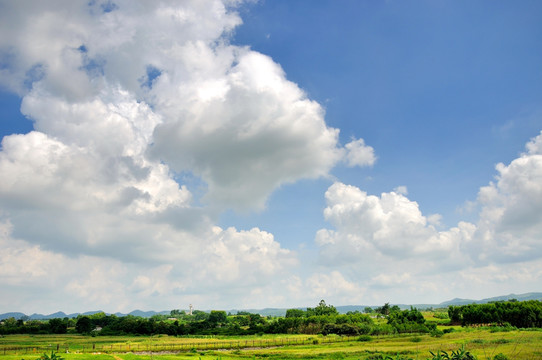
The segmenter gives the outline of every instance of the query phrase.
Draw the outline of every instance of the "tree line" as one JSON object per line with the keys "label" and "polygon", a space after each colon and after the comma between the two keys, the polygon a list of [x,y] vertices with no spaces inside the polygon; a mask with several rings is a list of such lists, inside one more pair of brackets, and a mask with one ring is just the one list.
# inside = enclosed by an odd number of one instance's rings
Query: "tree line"
{"label": "tree line", "polygon": [[487,324],[509,325],[520,328],[538,328],[542,327],[542,302],[535,300],[528,301],[503,301],[484,304],[472,304],[460,306],[449,306],[448,311],[449,317],[452,323],[464,325]]}
{"label": "tree line", "polygon": [[[81,315],[74,319],[60,318],[43,321],[38,320],[6,319],[0,323],[0,335],[13,334],[61,334],[70,333],[87,334],[95,336],[104,335],[144,335],[165,334],[173,336],[192,335],[232,335],[273,334],[300,334],[379,335],[402,333],[429,333],[436,336],[442,335],[442,331],[438,330],[435,323],[427,321],[418,309],[401,310],[396,306],[385,305],[375,309],[372,314],[387,319],[385,323],[381,321],[377,322],[370,315],[356,311],[340,314],[334,306],[326,304],[323,299],[316,307],[304,309],[287,309],[285,317],[265,317],[258,314],[240,311],[235,314],[228,314],[224,311],[214,310],[209,312],[195,311],[191,314],[178,310],[172,310],[169,316],[163,315],[156,315],[150,318],[145,318],[129,315],[120,317],[103,313],[88,315]],[[522,328],[533,327],[542,327],[542,303],[538,301],[514,301],[483,304],[476,304],[448,307],[448,316],[453,324],[471,325],[476,324],[492,324],[509,325]]]}
{"label": "tree line", "polygon": [[172,310],[169,316],[157,315],[147,319],[130,315],[121,317],[99,313],[91,315],[81,315],[74,319],[52,319],[48,321],[7,319],[0,324],[0,334],[57,334],[74,333],[96,335],[143,335],[164,334],[176,336],[185,335],[246,335],[267,333],[272,334],[304,334],[375,335],[408,332],[431,332],[436,330],[436,326],[426,322],[422,315],[417,309],[401,310],[397,307],[390,307],[389,304],[377,309],[379,314],[387,317],[387,323],[376,324],[369,315],[355,311],[340,315],[335,307],[327,304],[322,300],[316,307],[305,309],[288,309],[285,317],[265,317],[258,314],[240,311],[233,315],[224,311],[214,310],[210,312],[195,311],[190,315],[183,311]]}

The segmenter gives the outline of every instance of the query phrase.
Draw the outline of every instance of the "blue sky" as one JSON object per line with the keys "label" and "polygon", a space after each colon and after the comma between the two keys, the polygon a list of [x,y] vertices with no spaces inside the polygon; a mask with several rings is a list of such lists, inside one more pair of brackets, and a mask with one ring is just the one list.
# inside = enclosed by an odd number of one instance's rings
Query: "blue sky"
{"label": "blue sky", "polygon": [[249,44],[253,49],[269,55],[284,68],[289,78],[297,83],[326,108],[326,123],[341,130],[341,141],[346,144],[351,136],[363,137],[376,150],[379,160],[373,169],[360,172],[336,170],[341,179],[363,187],[373,193],[388,191],[399,185],[407,185],[410,193],[426,211],[446,214],[456,220],[455,207],[467,200],[474,200],[479,187],[493,179],[495,163],[511,161],[521,152],[526,141],[538,133],[541,121],[539,116],[542,93],[541,47],[536,44],[542,30],[539,23],[540,4],[533,2],[490,4],[486,2],[370,2],[348,1],[318,1],[308,7],[305,2],[265,1],[249,7],[243,25],[236,32],[235,41],[240,44]]}
{"label": "blue sky", "polygon": [[0,60],[0,135],[3,139],[0,160],[0,245],[6,255],[0,261],[0,284],[8,293],[0,302],[0,311],[42,312],[103,310],[118,311],[184,308],[191,303],[201,309],[312,306],[322,299],[335,305],[440,302],[455,297],[479,298],[540,290],[542,278],[542,49],[541,6],[539,2],[365,1],[250,1],[233,5],[213,0],[182,3],[104,2],[1,3]]}
{"label": "blue sky", "polygon": [[[463,211],[466,201],[475,201],[479,188],[494,179],[496,163],[511,161],[523,151],[524,144],[540,131],[542,95],[542,48],[536,44],[541,31],[538,2],[500,4],[452,2],[397,2],[317,1],[308,6],[305,1],[261,1],[242,10],[244,24],[236,30],[234,42],[271,56],[283,67],[289,79],[297,83],[326,109],[326,123],[341,130],[341,142],[346,143],[353,137],[361,137],[375,149],[379,161],[370,169],[335,168],[332,173],[343,182],[358,186],[372,194],[391,191],[398,186],[408,186],[409,198],[418,202],[423,213],[441,213],[443,223],[450,227],[462,220],[476,221],[477,214]],[[325,205],[324,199],[316,198],[330,183],[326,180],[289,186],[274,193],[267,211],[238,219],[239,225],[273,227],[275,234],[282,233],[284,240],[296,244],[305,240],[322,224],[321,210]],[[296,213],[309,220],[304,227],[284,219],[297,219]],[[227,215],[225,222],[236,220]]]}

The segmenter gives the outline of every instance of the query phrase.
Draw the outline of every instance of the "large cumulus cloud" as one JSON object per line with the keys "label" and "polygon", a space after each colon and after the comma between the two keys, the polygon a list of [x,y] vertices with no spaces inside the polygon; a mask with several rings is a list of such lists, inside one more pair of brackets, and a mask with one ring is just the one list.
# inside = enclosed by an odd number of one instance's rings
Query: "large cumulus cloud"
{"label": "large cumulus cloud", "polygon": [[460,222],[456,227],[445,230],[438,230],[438,214],[428,216],[422,214],[417,203],[409,199],[404,188],[377,196],[368,194],[357,187],[338,182],[329,187],[325,195],[327,206],[324,211],[324,218],[334,227],[318,230],[315,240],[320,249],[320,263],[324,266],[348,275],[347,279],[369,289],[368,293],[381,300],[389,289],[406,298],[414,292],[419,296],[426,293],[429,298],[435,298],[436,293],[453,295],[462,292],[473,292],[465,284],[484,284],[478,296],[483,297],[490,290],[497,291],[504,284],[529,291],[529,286],[540,281],[542,275],[539,266],[542,255],[542,170],[541,133],[526,144],[527,151],[507,165],[501,163],[496,166],[497,174],[495,181],[480,189],[476,205],[481,209],[477,223]]}
{"label": "large cumulus cloud", "polygon": [[[22,96],[21,112],[34,122],[34,132],[3,137],[0,155],[0,215],[6,230],[2,239],[2,250],[10,256],[2,259],[3,283],[17,287],[23,277],[28,284],[39,284],[45,273],[73,299],[91,298],[115,310],[126,306],[124,295],[133,294],[133,304],[156,304],[158,294],[166,305],[172,298],[185,296],[212,305],[212,288],[230,286],[232,300],[237,289],[250,287],[252,299],[259,299],[263,293],[274,294],[281,283],[275,278],[298,265],[295,252],[283,248],[271,233],[257,228],[242,230],[214,226],[222,209],[261,209],[272,191],[283,184],[326,175],[347,153],[338,142],[338,130],[326,126],[323,108],[304,93],[271,58],[244,47],[229,45],[229,35],[242,22],[235,9],[239,2],[205,1],[175,1],[137,2],[133,1],[5,2],[0,3],[0,82],[3,88]],[[183,183],[183,173],[200,179],[201,188],[194,189]],[[36,264],[25,270],[23,264],[31,256]],[[358,141],[355,152],[363,152],[366,146]],[[230,302],[225,290],[223,303]],[[103,291],[94,286],[103,282]]]}
{"label": "large cumulus cloud", "polygon": [[525,260],[540,259],[542,254],[542,133],[526,144],[527,151],[507,165],[500,163],[496,166],[497,174],[495,181],[480,189],[478,201],[482,209],[477,234],[476,242],[472,244],[472,248],[477,254],[476,259],[483,262],[517,262]]}
{"label": "large cumulus cloud", "polygon": [[[240,208],[257,206],[262,207],[268,194],[282,183],[293,182],[301,178],[312,178],[325,175],[341,157],[342,151],[337,147],[338,130],[329,128],[325,125],[323,110],[319,104],[306,98],[305,94],[294,84],[287,81],[281,68],[266,56],[244,49],[236,52],[226,76],[207,80],[211,84],[199,86],[189,94],[179,94],[176,102],[165,110],[168,120],[156,128],[152,153],[156,157],[164,159],[177,171],[191,170],[203,178],[210,188],[206,200]],[[160,79],[156,85],[156,92],[162,92]]]}

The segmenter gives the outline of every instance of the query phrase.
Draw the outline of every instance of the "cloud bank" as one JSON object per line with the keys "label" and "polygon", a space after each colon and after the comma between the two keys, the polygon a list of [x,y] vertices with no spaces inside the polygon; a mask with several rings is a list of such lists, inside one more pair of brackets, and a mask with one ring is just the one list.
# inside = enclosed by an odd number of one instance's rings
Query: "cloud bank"
{"label": "cloud bank", "polygon": [[478,223],[459,222],[457,226],[446,230],[439,230],[433,219],[439,219],[438,215],[423,216],[417,203],[408,199],[405,190],[383,193],[379,196],[369,195],[357,187],[337,182],[330,186],[325,195],[327,206],[324,211],[324,217],[334,228],[318,230],[315,240],[320,249],[320,261],[323,266],[351,274],[351,279],[358,279],[361,285],[374,288],[393,288],[398,292],[403,287],[422,294],[426,285],[427,295],[445,292],[453,294],[449,289],[461,288],[461,278],[468,282],[484,283],[484,289],[514,282],[527,284],[541,280],[540,262],[542,258],[542,217],[542,133],[527,143],[527,151],[507,165],[500,163],[495,167],[498,173],[494,181],[480,189],[476,203],[480,210]]}
{"label": "cloud bank", "polygon": [[[72,311],[104,307],[114,311],[138,307],[171,307],[182,299],[211,307],[214,303],[233,304],[240,290],[248,287],[259,296],[261,285],[299,266],[295,252],[282,247],[272,234],[257,228],[242,230],[216,227],[218,215],[227,208],[245,211],[263,209],[270,194],[278,187],[301,179],[324,177],[346,154],[338,142],[339,130],[326,126],[323,108],[304,93],[271,58],[248,48],[230,45],[229,37],[242,20],[236,12],[237,1],[141,2],[121,1],[61,2],[2,2],[0,27],[0,85],[22,97],[21,112],[34,122],[34,132],[4,136],[0,156],[0,198],[3,233],[2,281],[24,297],[25,285],[45,284],[59,288],[80,306]],[[55,310],[53,295],[31,311]],[[210,290],[224,288],[223,300],[210,296]],[[3,299],[2,308],[15,303],[13,296]],[[187,184],[182,179],[197,179]]]}

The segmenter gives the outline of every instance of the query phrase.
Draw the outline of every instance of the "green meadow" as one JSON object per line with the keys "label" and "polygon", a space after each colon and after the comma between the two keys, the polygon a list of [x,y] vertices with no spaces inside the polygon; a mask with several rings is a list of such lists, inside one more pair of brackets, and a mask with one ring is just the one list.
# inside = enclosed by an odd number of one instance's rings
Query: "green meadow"
{"label": "green meadow", "polygon": [[313,335],[269,335],[257,336],[179,337],[159,335],[150,337],[136,336],[110,336],[50,335],[8,335],[0,338],[0,360],[27,360],[38,359],[45,353],[50,356],[52,351],[66,360],[79,359],[93,359],[138,360],[157,359],[161,360],[174,359],[280,359],[417,359],[434,359],[439,352],[445,351],[449,354],[462,348],[480,360],[508,359],[521,360],[529,360],[542,359],[542,330],[526,330],[501,331],[497,329],[483,328],[455,327],[453,331],[438,337],[427,335],[393,335],[349,337]]}

